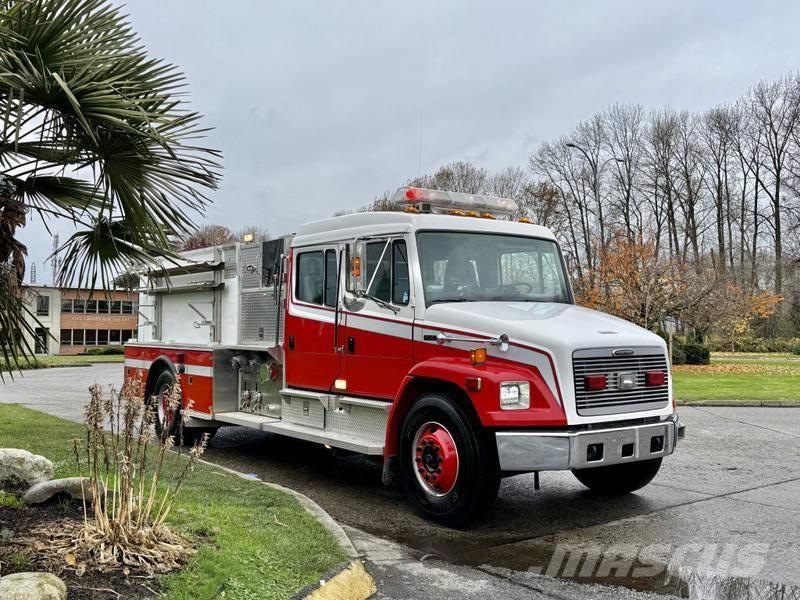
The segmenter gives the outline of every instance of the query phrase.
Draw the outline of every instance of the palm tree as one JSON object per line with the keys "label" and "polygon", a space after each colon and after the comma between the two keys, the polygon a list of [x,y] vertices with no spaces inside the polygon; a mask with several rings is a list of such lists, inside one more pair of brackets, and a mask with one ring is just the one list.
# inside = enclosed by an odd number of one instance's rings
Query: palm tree
{"label": "palm tree", "polygon": [[8,366],[31,353],[21,335],[31,329],[25,322],[19,287],[25,271],[26,247],[16,239],[17,230],[24,227],[30,213],[47,223],[54,219],[69,219],[77,230],[58,251],[63,258],[60,281],[91,287],[108,285],[117,271],[171,256],[172,240],[190,235],[208,200],[206,192],[216,187],[220,173],[219,152],[196,145],[205,133],[199,114],[188,109],[182,97],[186,79],[176,67],[148,56],[142,43],[125,16],[107,0],[0,0],[0,265],[0,355]]}

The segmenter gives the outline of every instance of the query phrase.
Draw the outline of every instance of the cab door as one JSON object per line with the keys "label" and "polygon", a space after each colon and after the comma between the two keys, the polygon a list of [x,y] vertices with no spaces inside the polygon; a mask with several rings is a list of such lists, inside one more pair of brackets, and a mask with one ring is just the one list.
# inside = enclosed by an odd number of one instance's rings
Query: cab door
{"label": "cab door", "polygon": [[292,251],[291,293],[287,295],[288,302],[284,338],[284,346],[287,387],[324,391],[332,389],[341,369],[341,352],[336,342],[340,327],[336,321],[342,317],[337,310],[340,248],[337,243],[320,246],[296,248]]}
{"label": "cab door", "polygon": [[350,306],[342,305],[346,315],[346,325],[344,335],[340,337],[343,353],[342,371],[337,386],[339,393],[370,398],[392,400],[413,363],[412,342],[414,318],[408,248],[407,240],[402,236],[389,236],[366,241],[366,294]]}

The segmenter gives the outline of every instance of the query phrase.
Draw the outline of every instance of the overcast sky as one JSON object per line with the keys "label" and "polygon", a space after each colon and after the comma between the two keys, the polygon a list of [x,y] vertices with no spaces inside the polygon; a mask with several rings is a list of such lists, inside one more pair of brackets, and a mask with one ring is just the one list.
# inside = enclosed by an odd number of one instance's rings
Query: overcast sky
{"label": "overcast sky", "polygon": [[[303,222],[331,215],[337,209],[364,206],[377,194],[418,174],[420,118],[422,112],[422,173],[453,160],[468,160],[492,170],[525,163],[535,145],[569,130],[575,123],[617,101],[700,110],[735,99],[757,80],[774,78],[800,67],[800,2],[678,1],[493,1],[437,0],[308,2],[299,0],[271,1],[130,0],[125,9],[151,53],[178,65],[187,75],[192,105],[214,129],[206,143],[224,153],[224,178],[205,220],[235,228],[257,223],[276,235],[293,231]],[[32,223],[21,236],[30,249],[29,265],[36,262],[39,284],[51,279],[45,262],[52,242],[40,223]]]}

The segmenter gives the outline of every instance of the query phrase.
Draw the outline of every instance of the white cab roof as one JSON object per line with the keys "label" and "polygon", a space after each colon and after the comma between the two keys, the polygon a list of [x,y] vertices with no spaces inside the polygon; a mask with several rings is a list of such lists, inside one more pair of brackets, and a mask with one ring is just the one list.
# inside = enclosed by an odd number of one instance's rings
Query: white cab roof
{"label": "white cab roof", "polygon": [[534,237],[554,240],[555,236],[550,229],[537,225],[512,221],[487,219],[474,217],[382,211],[358,213],[329,218],[308,223],[299,228],[292,242],[292,247],[299,247],[337,241],[342,241],[360,237],[411,232],[422,230],[435,230],[466,231]]}

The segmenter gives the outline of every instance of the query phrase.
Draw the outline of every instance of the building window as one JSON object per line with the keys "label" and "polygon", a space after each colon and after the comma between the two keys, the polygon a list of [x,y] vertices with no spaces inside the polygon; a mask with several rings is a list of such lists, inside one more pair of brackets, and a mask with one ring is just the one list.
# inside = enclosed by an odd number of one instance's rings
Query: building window
{"label": "building window", "polygon": [[88,313],[96,313],[97,311],[97,300],[93,300],[89,299],[91,300],[86,300],[85,307],[85,312]]}
{"label": "building window", "polygon": [[72,313],[73,311],[73,300],[71,299],[64,299],[61,303],[61,312],[64,313]]}
{"label": "building window", "polygon": [[109,331],[109,343],[115,345],[119,345],[121,338],[121,331],[119,330],[113,329]]}
{"label": "building window", "polygon": [[313,251],[299,254],[297,264],[296,297],[299,301],[322,305],[323,303],[323,284],[324,276],[323,251]]}
{"label": "building window", "polygon": [[135,330],[122,330],[122,343],[125,343],[131,340],[135,340],[135,334],[136,334]]}
{"label": "building window", "polygon": [[49,296],[39,295],[37,298],[37,303],[36,312],[37,316],[49,316]]}
{"label": "building window", "polygon": [[84,313],[85,309],[85,300],[81,299],[74,299],[73,302],[73,312],[76,313]]}
{"label": "building window", "polygon": [[122,305],[121,301],[111,301],[110,304],[110,310],[111,314],[121,314],[122,312]]}
{"label": "building window", "polygon": [[134,314],[134,303],[131,301],[122,301],[122,314]]}
{"label": "building window", "polygon": [[90,345],[96,345],[97,335],[97,330],[93,329],[85,329],[85,345],[89,346]]}
{"label": "building window", "polygon": [[72,345],[72,329],[61,329],[60,334],[60,345]]}
{"label": "building window", "polygon": [[108,314],[109,312],[109,302],[106,300],[98,300],[98,313],[104,314]]}
{"label": "building window", "polygon": [[72,345],[84,345],[84,329],[73,329],[72,332],[73,333],[72,340]]}
{"label": "building window", "polygon": [[46,328],[35,328],[35,346],[34,350],[35,354],[48,354],[48,346],[49,330]]}
{"label": "building window", "polygon": [[104,329],[97,329],[97,345],[108,345],[108,330]]}

